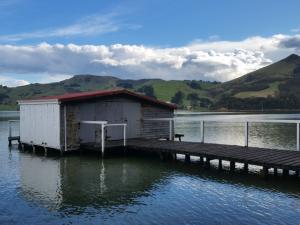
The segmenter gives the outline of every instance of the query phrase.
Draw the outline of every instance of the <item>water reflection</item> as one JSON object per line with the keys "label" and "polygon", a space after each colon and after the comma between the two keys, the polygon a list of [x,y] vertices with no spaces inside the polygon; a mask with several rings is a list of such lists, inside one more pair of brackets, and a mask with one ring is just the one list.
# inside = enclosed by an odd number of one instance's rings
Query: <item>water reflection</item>
{"label": "water reflection", "polygon": [[28,200],[38,202],[50,209],[61,210],[72,205],[73,208],[80,211],[80,208],[91,206],[96,207],[109,207],[115,205],[133,204],[136,198],[147,194],[154,184],[159,182],[163,175],[160,166],[153,167],[144,163],[143,161],[123,158],[118,158],[102,160],[95,156],[73,156],[56,159],[50,158],[45,158],[24,153],[20,158],[20,171],[22,195]]}

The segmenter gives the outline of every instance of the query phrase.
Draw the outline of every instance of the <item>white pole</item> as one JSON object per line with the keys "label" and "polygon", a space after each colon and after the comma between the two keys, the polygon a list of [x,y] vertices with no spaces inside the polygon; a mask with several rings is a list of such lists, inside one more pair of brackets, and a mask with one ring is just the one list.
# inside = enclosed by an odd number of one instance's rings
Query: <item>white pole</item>
{"label": "white pole", "polygon": [[65,104],[64,106],[64,138],[65,142],[64,145],[65,143],[64,150],[67,151],[67,109]]}
{"label": "white pole", "polygon": [[244,139],[245,143],[244,146],[247,147],[248,147],[248,134],[249,130],[248,132],[249,128],[249,122],[247,121],[245,122],[244,135]]}
{"label": "white pole", "polygon": [[124,128],[123,132],[124,138],[123,136],[124,140],[124,146],[126,146],[126,132],[127,124],[124,124],[123,130]]}
{"label": "white pole", "polygon": [[104,155],[105,141],[105,133],[104,135],[105,131],[105,125],[103,124],[101,124],[101,147],[102,157]]}
{"label": "white pole", "polygon": [[200,130],[201,134],[201,143],[204,143],[204,121],[201,121],[200,125],[201,131]]}
{"label": "white pole", "polygon": [[296,136],[297,140],[296,138],[297,142],[297,149],[299,152],[300,148],[300,141],[299,137],[300,133],[300,123],[297,123],[297,138]]}

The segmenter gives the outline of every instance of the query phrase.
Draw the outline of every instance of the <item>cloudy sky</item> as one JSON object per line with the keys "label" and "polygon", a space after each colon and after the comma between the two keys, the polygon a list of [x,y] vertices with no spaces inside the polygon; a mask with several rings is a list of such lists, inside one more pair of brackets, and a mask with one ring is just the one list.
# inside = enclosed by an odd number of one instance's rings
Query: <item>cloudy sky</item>
{"label": "cloudy sky", "polygon": [[86,1],[74,0],[70,1],[58,0],[45,1],[35,0],[0,0],[0,85],[15,86],[38,82],[43,83],[59,81],[70,77],[75,74],[110,75],[130,79],[150,78],[175,79],[186,79],[226,81],[235,78],[285,57],[292,53],[300,54],[300,1],[296,0],[277,1],[271,0],[253,0],[249,1],[231,0],[187,0],[183,1],[171,0],[126,0],[106,1],[92,0]]}

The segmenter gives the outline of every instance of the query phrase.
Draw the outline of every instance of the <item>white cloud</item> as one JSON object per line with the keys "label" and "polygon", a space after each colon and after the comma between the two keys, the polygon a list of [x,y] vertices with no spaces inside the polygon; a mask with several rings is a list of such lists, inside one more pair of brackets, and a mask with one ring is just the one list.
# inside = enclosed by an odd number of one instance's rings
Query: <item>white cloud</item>
{"label": "white cloud", "polygon": [[67,26],[56,28],[51,28],[38,30],[30,32],[13,34],[9,35],[4,35],[0,36],[0,41],[10,42],[9,41],[13,42],[22,40],[27,39],[36,39],[56,37],[84,36],[101,35],[107,33],[115,32],[120,29],[121,25],[116,19],[117,15],[113,13],[108,14],[88,16],[83,18],[73,24]]}
{"label": "white cloud", "polygon": [[[110,75],[130,79],[151,78],[174,79],[187,79],[227,81],[238,77],[252,71],[267,65],[292,53],[300,53],[300,35],[282,35],[280,34],[268,37],[252,37],[239,41],[225,41],[221,40],[197,41],[185,46],[173,48],[150,47],[139,45],[124,45],[120,44],[110,45],[78,45],[72,44],[64,45],[58,44],[52,45],[45,43],[30,46],[0,45],[0,73],[19,74],[24,74],[23,78],[28,74],[42,74],[45,78],[44,82],[56,81],[75,74],[87,74]],[[61,73],[63,76],[56,76]]]}
{"label": "white cloud", "polygon": [[3,76],[0,75],[0,85],[11,87],[21,86],[29,84],[29,82],[25,80],[12,78],[13,77]]}

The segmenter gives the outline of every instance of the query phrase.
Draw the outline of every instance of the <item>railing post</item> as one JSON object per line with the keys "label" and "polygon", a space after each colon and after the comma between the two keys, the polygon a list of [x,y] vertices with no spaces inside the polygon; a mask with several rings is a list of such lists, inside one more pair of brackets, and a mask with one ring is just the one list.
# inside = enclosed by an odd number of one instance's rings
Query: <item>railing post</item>
{"label": "railing post", "polygon": [[9,137],[12,137],[12,127],[11,126],[12,122],[10,121],[8,121],[9,125]]}
{"label": "railing post", "polygon": [[298,121],[297,126],[297,135],[296,133],[297,137],[296,136],[297,143],[297,149],[299,152],[300,148],[300,141],[299,137],[300,133],[300,124]]}
{"label": "railing post", "polygon": [[204,133],[205,135],[204,130],[204,121],[202,120],[200,124],[201,132],[200,130],[201,134],[201,143],[204,143]]}
{"label": "railing post", "polygon": [[126,146],[126,132],[127,124],[124,124],[123,130],[124,128],[123,133],[124,137],[123,135],[124,140],[124,144],[123,142],[124,146]]}
{"label": "railing post", "polygon": [[104,155],[105,141],[105,124],[101,124],[101,151],[103,157]]}
{"label": "railing post", "polygon": [[244,133],[244,137],[245,145],[243,146],[248,147],[248,139],[249,127],[249,123],[247,120],[245,123]]}
{"label": "railing post", "polygon": [[170,141],[174,140],[173,130],[174,126],[174,122],[173,119],[169,119],[169,139]]}

